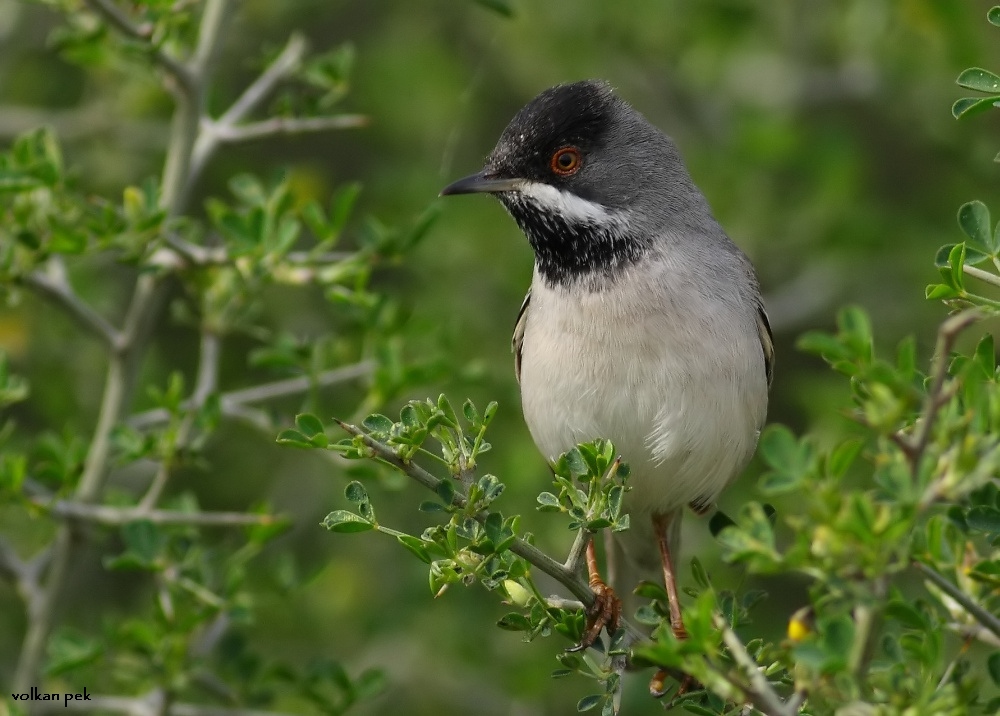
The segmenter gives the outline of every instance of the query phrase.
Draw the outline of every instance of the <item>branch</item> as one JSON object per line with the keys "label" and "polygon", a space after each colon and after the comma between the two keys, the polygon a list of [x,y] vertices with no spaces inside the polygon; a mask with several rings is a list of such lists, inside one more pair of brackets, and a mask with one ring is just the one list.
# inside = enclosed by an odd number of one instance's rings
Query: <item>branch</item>
{"label": "branch", "polygon": [[171,76],[184,91],[193,93],[195,84],[194,76],[182,63],[159,47],[151,43],[154,28],[151,24],[135,25],[129,17],[115,4],[110,0],[85,0],[86,4],[97,14],[122,34],[130,38],[147,43],[151,55],[154,61]]}
{"label": "branch", "polygon": [[[374,369],[374,361],[365,360],[357,363],[322,372],[314,378],[310,376],[304,376],[276,381],[220,394],[220,407],[224,415],[238,415],[246,405],[300,394],[316,387],[326,387],[369,375]],[[130,426],[137,429],[148,429],[170,421],[170,412],[162,407],[133,415],[128,421]],[[190,408],[192,398],[183,402],[181,407],[186,410]]]}
{"label": "branch", "polygon": [[218,147],[219,142],[218,131],[234,127],[256,109],[273,90],[278,83],[297,69],[306,50],[307,44],[303,36],[294,33],[289,39],[284,49],[271,63],[244,91],[241,95],[217,121],[213,122],[206,117],[194,143],[191,157],[190,170],[191,178],[197,178]]}
{"label": "branch", "polygon": [[[534,546],[516,537],[509,550],[528,562],[563,585],[588,608],[595,602],[595,596],[587,581],[581,579],[580,575],[567,569],[564,565],[556,561]],[[410,477],[429,490],[436,492],[442,480],[413,462],[403,462],[391,448],[368,435],[356,426],[337,420],[338,425],[349,434],[361,438],[365,445],[372,450],[379,459],[389,464]],[[619,625],[626,630],[632,642],[644,640],[645,635],[623,618]],[[466,497],[456,490],[451,504],[463,510],[468,504]],[[484,523],[488,515],[483,511],[473,516],[479,523]]]}
{"label": "branch", "polygon": [[326,117],[312,117],[306,118],[280,117],[238,125],[225,125],[221,123],[209,123],[202,126],[202,131],[211,133],[219,142],[230,143],[246,141],[280,134],[293,135],[363,127],[369,125],[369,119],[366,115],[346,114]]}
{"label": "branch", "polygon": [[239,526],[272,525],[282,520],[276,515],[233,512],[186,512],[174,510],[146,509],[140,506],[132,507],[116,507],[104,505],[95,505],[70,501],[59,501],[51,505],[36,503],[40,507],[49,509],[52,514],[65,519],[87,521],[110,526],[117,526],[141,520],[145,520],[160,525],[225,526]]}
{"label": "branch", "polygon": [[64,309],[85,328],[100,339],[113,350],[119,350],[122,338],[119,332],[102,316],[76,294],[66,276],[65,268],[58,259],[54,258],[48,262],[44,271],[35,271],[25,277],[27,283],[41,294]]}
{"label": "branch", "polygon": [[1000,286],[1000,276],[966,264],[967,265],[963,265],[963,271],[968,275],[995,286]]}
{"label": "branch", "polygon": [[907,453],[911,463],[911,468],[915,477],[921,459],[927,447],[939,409],[951,398],[943,388],[947,378],[951,351],[960,333],[984,316],[979,309],[967,309],[946,319],[939,328],[935,353],[935,365],[931,388],[928,394],[922,422],[910,443],[911,450]]}
{"label": "branch", "polygon": [[996,636],[1000,638],[1000,619],[975,602],[971,597],[930,566],[922,562],[914,561],[913,566],[931,582],[956,602],[981,625]]}
{"label": "branch", "polygon": [[734,684],[744,691],[749,700],[761,711],[769,716],[794,716],[799,709],[791,703],[784,702],[761,671],[760,667],[747,651],[743,643],[726,621],[717,613],[713,618],[716,628],[720,629],[724,642],[733,658],[750,681],[750,689],[745,685]]}
{"label": "branch", "polygon": [[168,452],[160,462],[156,473],[146,493],[140,501],[139,507],[144,510],[151,510],[159,500],[169,478],[174,456],[178,450],[186,446],[190,438],[197,414],[204,406],[211,394],[215,392],[218,380],[221,344],[221,340],[217,334],[203,327],[200,340],[198,369],[195,388],[191,398],[187,401],[186,414],[183,421],[177,431]]}

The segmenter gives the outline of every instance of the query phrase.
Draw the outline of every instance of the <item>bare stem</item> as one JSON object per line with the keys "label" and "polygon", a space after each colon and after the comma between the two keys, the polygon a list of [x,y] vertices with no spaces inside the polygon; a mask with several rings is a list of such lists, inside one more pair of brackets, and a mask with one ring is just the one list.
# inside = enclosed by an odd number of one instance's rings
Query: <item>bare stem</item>
{"label": "bare stem", "polygon": [[[300,394],[315,388],[326,387],[369,375],[374,368],[374,362],[367,360],[323,372],[315,376],[304,376],[276,381],[220,394],[220,407],[224,415],[238,415],[241,409],[248,405]],[[149,429],[170,421],[170,412],[165,409],[154,409],[133,415],[128,422],[132,427],[139,429]],[[182,403],[182,408],[188,410],[192,404],[193,396]]]}
{"label": "bare stem", "polygon": [[84,327],[114,350],[118,348],[121,338],[119,332],[76,293],[69,282],[63,264],[56,256],[47,262],[45,271],[35,271],[26,277],[26,282],[41,294],[63,308]]}
{"label": "bare stem", "polygon": [[193,90],[194,78],[189,69],[171,55],[151,42],[153,27],[149,24],[138,26],[111,0],[85,0],[87,5],[110,25],[127,37],[148,43],[149,52],[154,61],[166,72],[170,75],[179,87],[188,92]]}
{"label": "bare stem", "polygon": [[927,397],[922,420],[917,432],[910,443],[911,449],[908,455],[911,462],[911,468],[915,477],[919,468],[919,464],[929,442],[938,412],[948,399],[945,389],[951,351],[959,335],[968,327],[984,317],[979,309],[969,309],[949,317],[939,328],[935,352],[934,369],[931,388]]}
{"label": "bare stem", "polygon": [[253,140],[276,135],[294,135],[363,127],[369,125],[369,118],[363,115],[346,114],[326,117],[309,117],[305,118],[277,117],[271,119],[237,125],[210,124],[203,127],[203,131],[209,131],[221,143],[232,143]]}
{"label": "bare stem", "polygon": [[307,43],[303,36],[296,34],[290,37],[284,49],[241,95],[219,119],[213,122],[206,116],[194,142],[190,168],[191,176],[195,178],[200,174],[217,149],[220,141],[219,134],[228,131],[259,107],[280,81],[297,69],[306,51]]}
{"label": "bare stem", "polygon": [[798,709],[791,704],[784,702],[764,675],[760,667],[747,651],[740,638],[721,615],[716,614],[714,620],[716,628],[720,629],[723,639],[731,655],[743,672],[749,682],[749,687],[745,685],[735,684],[745,692],[747,696],[758,709],[769,716],[794,716]]}
{"label": "bare stem", "polygon": [[203,327],[200,339],[200,348],[198,368],[194,393],[186,403],[187,414],[177,431],[172,448],[169,455],[164,456],[150,485],[139,505],[141,509],[150,510],[159,500],[169,478],[174,454],[188,443],[199,411],[204,407],[211,394],[215,392],[218,380],[221,344],[221,339],[217,334]]}
{"label": "bare stem", "polygon": [[913,566],[932,583],[953,599],[971,616],[981,625],[996,636],[1000,638],[1000,618],[994,615],[977,603],[966,593],[930,566],[922,562],[914,561]]}
{"label": "bare stem", "polygon": [[995,286],[1000,286],[1000,276],[969,265],[963,265],[963,271],[968,275]]}
{"label": "bare stem", "polygon": [[133,507],[115,507],[104,505],[97,505],[68,501],[60,501],[46,507],[53,515],[70,520],[81,520],[111,526],[121,525],[140,520],[144,520],[161,525],[224,526],[272,525],[282,519],[276,515],[232,512],[186,512],[174,510],[146,509],[141,506]]}

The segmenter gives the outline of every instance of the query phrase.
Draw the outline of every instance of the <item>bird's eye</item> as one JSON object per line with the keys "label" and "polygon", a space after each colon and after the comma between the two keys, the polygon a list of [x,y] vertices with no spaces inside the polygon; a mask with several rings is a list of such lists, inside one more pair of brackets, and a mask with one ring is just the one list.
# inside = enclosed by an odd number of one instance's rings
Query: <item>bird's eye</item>
{"label": "bird's eye", "polygon": [[574,174],[581,168],[581,156],[579,150],[574,147],[565,147],[556,151],[551,158],[550,166],[552,171],[558,175],[567,176]]}

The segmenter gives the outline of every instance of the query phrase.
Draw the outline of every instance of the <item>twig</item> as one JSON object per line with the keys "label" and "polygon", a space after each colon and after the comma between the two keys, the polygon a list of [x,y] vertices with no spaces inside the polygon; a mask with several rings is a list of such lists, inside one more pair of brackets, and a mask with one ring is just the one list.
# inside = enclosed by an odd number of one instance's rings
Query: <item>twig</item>
{"label": "twig", "polygon": [[151,42],[154,28],[149,24],[137,25],[110,0],[86,0],[87,5],[107,22],[124,35],[147,43],[151,55],[155,62],[167,72],[185,91],[192,92],[195,82],[191,71],[175,58]]}
{"label": "twig", "polygon": [[43,296],[53,301],[64,309],[85,328],[98,337],[113,350],[118,350],[121,342],[121,335],[109,322],[76,294],[66,276],[65,268],[56,257],[48,262],[44,271],[36,271],[26,276],[26,282]]}
{"label": "twig", "polygon": [[271,63],[244,91],[240,96],[220,118],[214,122],[206,117],[199,121],[201,128],[196,137],[190,159],[190,173],[192,178],[197,178],[218,147],[220,131],[226,131],[242,121],[262,103],[280,81],[297,69],[306,50],[307,44],[303,36],[294,33],[289,39],[283,50]]}
{"label": "twig", "polygon": [[281,518],[276,515],[233,512],[187,512],[175,510],[145,509],[140,506],[132,507],[119,507],[89,504],[70,501],[60,501],[48,506],[41,503],[35,503],[59,517],[74,520],[82,520],[110,526],[116,526],[142,520],[161,525],[223,526],[269,525],[279,522]]}
{"label": "twig", "polygon": [[[242,408],[250,404],[301,394],[313,388],[326,387],[369,375],[374,370],[374,363],[368,359],[357,363],[325,371],[314,377],[304,376],[276,381],[220,394],[220,408],[224,415],[239,415]],[[167,409],[158,408],[133,415],[128,421],[129,426],[138,429],[148,429],[170,421],[170,413]],[[190,398],[181,404],[182,409],[188,410],[192,403]]]}
{"label": "twig", "polygon": [[[516,537],[509,549],[563,585],[587,607],[593,604],[595,596],[588,583],[576,573],[572,572],[536,547]],[[350,434],[360,438],[368,448],[372,450],[379,459],[391,465],[410,477],[429,490],[436,492],[442,480],[413,462],[405,462],[389,447],[374,439],[359,428],[338,420],[340,427]],[[646,638],[643,633],[623,618],[619,625],[626,630],[632,642],[639,641]],[[455,490],[453,497],[452,504],[459,508],[466,508],[467,498]],[[483,523],[489,515],[484,511],[473,516],[478,522]]]}
{"label": "twig", "polygon": [[11,545],[0,536],[0,576],[6,576],[15,586],[20,596],[27,606],[29,614],[39,605],[41,598],[41,591],[39,585],[39,577],[48,560],[48,553],[45,549],[35,557],[28,561],[22,560]]}
{"label": "twig", "polygon": [[140,501],[139,508],[149,511],[159,500],[168,480],[173,464],[173,458],[177,451],[186,446],[190,438],[198,412],[204,407],[211,394],[215,391],[218,380],[221,344],[221,339],[217,334],[204,327],[200,337],[199,361],[195,388],[186,408],[186,414],[176,434],[168,455],[164,456],[146,493]]}
{"label": "twig", "polygon": [[749,680],[750,688],[738,685],[758,709],[769,716],[794,716],[797,710],[790,708],[790,703],[784,702],[761,671],[760,667],[747,651],[740,638],[721,615],[717,614],[713,618],[716,628],[720,629],[724,642],[733,658]]}
{"label": "twig", "polygon": [[907,454],[915,477],[921,459],[927,447],[939,410],[947,401],[949,397],[945,395],[944,385],[947,378],[951,351],[960,333],[984,316],[979,309],[967,309],[946,319],[939,328],[934,361],[934,370],[931,388],[928,394],[922,420],[917,432],[910,442],[911,451]]}
{"label": "twig", "polygon": [[995,286],[1000,286],[1000,276],[983,270],[967,264],[963,265],[963,272],[968,275]]}
{"label": "twig", "polygon": [[247,141],[280,134],[293,135],[363,127],[369,124],[368,116],[346,114],[326,117],[290,118],[280,117],[238,125],[225,125],[221,123],[209,123],[203,126],[202,131],[211,132],[219,142],[228,143]]}
{"label": "twig", "polygon": [[581,563],[589,542],[593,537],[592,533],[582,528],[578,530],[572,546],[564,563],[565,568],[575,574],[579,573]]}
{"label": "twig", "polygon": [[996,636],[1000,638],[1000,619],[975,602],[971,597],[938,572],[924,562],[914,561],[912,565],[932,583],[953,599],[971,616],[981,625]]}

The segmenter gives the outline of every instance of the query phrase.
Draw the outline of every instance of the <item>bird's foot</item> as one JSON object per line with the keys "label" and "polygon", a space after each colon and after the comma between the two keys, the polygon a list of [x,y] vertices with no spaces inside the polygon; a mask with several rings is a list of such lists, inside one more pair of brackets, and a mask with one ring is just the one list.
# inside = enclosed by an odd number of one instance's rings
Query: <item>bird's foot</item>
{"label": "bird's foot", "polygon": [[701,688],[701,684],[695,679],[689,675],[675,670],[659,669],[654,675],[649,684],[649,692],[652,697],[659,699],[664,697],[668,691],[666,684],[667,679],[670,678],[678,682],[678,687],[671,701],[691,691]]}
{"label": "bird's foot", "polygon": [[592,646],[599,636],[602,630],[606,629],[609,636],[614,634],[618,629],[622,610],[622,603],[612,588],[605,583],[598,577],[591,576],[590,584],[596,599],[586,612],[586,628],[580,642],[574,646],[567,649],[568,653],[582,651]]}

